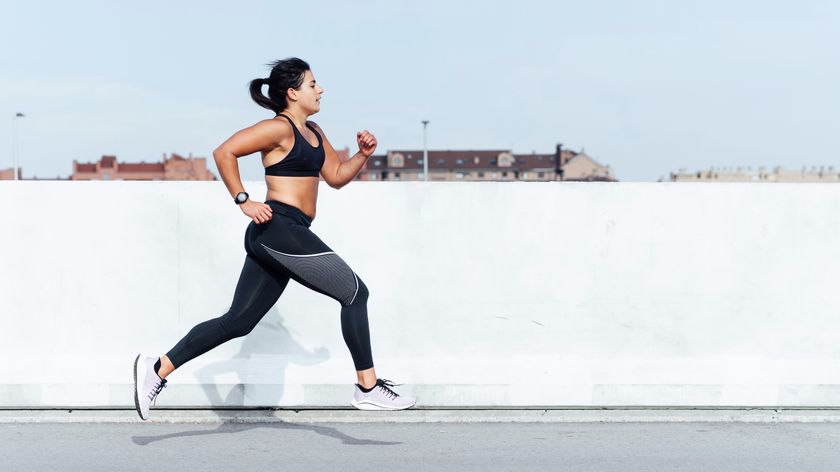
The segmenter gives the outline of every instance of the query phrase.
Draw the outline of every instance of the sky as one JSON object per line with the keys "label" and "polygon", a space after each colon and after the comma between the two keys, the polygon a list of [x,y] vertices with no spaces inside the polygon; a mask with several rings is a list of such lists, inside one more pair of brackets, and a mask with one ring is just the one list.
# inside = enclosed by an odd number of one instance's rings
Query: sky
{"label": "sky", "polygon": [[[148,1],[144,2],[0,0],[0,128],[0,168],[11,168],[15,119],[24,177],[70,176],[73,161],[95,162],[104,154],[116,155],[120,162],[155,162],[171,152],[208,158],[209,168],[218,175],[211,152],[234,132],[274,115],[249,99],[248,81],[269,75],[268,62],[289,57],[306,59],[325,91],[319,113],[310,118],[320,124],[333,146],[356,152],[355,132],[369,129],[379,140],[378,155],[393,149],[422,149],[422,120],[429,120],[428,149],[506,149],[518,153],[552,153],[557,145],[586,153],[611,168],[621,181],[655,181],[683,168],[692,171],[717,167],[840,167],[836,141],[840,123],[840,1],[649,1],[330,1]],[[263,180],[258,153],[239,160],[243,180]]]}

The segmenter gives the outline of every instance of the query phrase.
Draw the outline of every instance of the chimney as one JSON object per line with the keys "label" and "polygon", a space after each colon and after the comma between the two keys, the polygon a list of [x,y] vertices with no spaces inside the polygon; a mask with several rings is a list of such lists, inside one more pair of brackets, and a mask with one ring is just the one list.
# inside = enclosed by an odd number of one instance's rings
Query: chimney
{"label": "chimney", "polygon": [[556,146],[555,157],[555,167],[558,172],[559,172],[563,164],[565,164],[562,160],[562,143],[558,143]]}

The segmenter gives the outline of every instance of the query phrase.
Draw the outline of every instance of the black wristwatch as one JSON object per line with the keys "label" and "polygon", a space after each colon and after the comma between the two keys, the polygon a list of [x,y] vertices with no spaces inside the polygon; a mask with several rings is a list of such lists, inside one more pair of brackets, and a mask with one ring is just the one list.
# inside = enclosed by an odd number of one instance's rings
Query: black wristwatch
{"label": "black wristwatch", "polygon": [[244,192],[240,192],[235,196],[234,201],[237,205],[241,205],[247,201],[249,197],[248,193]]}

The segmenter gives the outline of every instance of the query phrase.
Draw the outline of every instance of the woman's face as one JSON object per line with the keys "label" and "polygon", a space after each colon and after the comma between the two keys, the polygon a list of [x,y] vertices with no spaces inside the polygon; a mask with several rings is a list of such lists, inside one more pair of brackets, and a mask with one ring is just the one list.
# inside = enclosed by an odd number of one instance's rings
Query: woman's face
{"label": "woman's face", "polygon": [[300,88],[296,90],[290,90],[290,95],[304,111],[310,114],[317,113],[320,109],[320,98],[324,91],[322,87],[316,83],[314,76],[311,71],[307,70],[304,74],[303,82]]}

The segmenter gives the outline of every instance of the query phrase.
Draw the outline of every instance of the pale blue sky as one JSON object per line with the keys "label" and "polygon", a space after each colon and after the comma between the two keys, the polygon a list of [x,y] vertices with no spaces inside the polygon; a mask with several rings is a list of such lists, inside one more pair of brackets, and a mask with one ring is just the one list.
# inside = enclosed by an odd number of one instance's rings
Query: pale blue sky
{"label": "pale blue sky", "polygon": [[[336,148],[355,145],[355,131],[367,128],[379,138],[378,155],[390,149],[422,148],[422,119],[429,119],[429,149],[512,149],[515,153],[551,152],[557,143],[586,152],[614,169],[619,180],[655,180],[682,167],[694,170],[716,166],[840,166],[836,142],[840,121],[840,3],[829,1],[515,1],[394,1],[223,2],[3,1],[0,10],[0,111],[4,132],[0,132],[0,168],[11,168],[11,124],[15,111],[28,115],[20,121],[20,154],[25,176],[70,175],[73,160],[95,161],[103,154],[116,154],[121,161],[155,161],[168,152],[210,157],[212,150],[233,132],[272,115],[249,100],[248,81],[268,74],[267,62],[295,55],[309,62],[325,91],[320,113],[314,116]],[[239,160],[244,180],[263,179],[258,154]]]}

